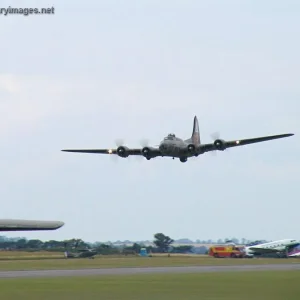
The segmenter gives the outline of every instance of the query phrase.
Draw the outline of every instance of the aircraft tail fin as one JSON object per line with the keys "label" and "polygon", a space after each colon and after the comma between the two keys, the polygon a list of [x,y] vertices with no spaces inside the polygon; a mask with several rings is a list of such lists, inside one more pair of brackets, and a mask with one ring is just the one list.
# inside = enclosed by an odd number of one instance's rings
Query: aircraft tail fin
{"label": "aircraft tail fin", "polygon": [[193,129],[192,133],[191,140],[192,141],[194,145],[199,145],[201,144],[200,135],[199,126],[197,116],[195,116],[194,119],[193,125]]}

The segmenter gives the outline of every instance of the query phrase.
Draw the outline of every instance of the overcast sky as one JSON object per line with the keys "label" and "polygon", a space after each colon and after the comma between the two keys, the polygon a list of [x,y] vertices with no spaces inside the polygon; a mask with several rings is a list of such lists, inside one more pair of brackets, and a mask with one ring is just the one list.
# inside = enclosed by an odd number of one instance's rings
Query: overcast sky
{"label": "overcast sky", "polygon": [[[297,222],[299,218],[300,165],[299,156],[300,146],[298,129],[300,125],[300,55],[300,1],[176,1],[172,0],[114,1],[74,1],[65,3],[42,1],[14,1],[13,5],[19,7],[55,7],[55,15],[16,15],[0,16],[0,127],[1,149],[0,179],[1,217],[65,221],[65,227],[53,232],[10,233],[6,236],[24,236],[29,238],[52,239],[81,238],[88,241],[152,239],[155,232],[162,232],[174,238],[209,239],[232,237],[258,239],[300,238]],[[152,160],[118,159],[103,155],[66,153],[59,151],[65,148],[103,148],[115,146],[115,139],[123,138],[128,146],[136,147],[146,137],[155,146],[170,132],[187,139],[191,136],[194,115],[198,116],[202,142],[212,142],[210,134],[219,130],[223,139],[237,139],[293,132],[295,137],[232,149],[212,155],[208,153],[186,163],[166,158],[157,158]],[[11,1],[1,1],[1,7],[12,5]]]}

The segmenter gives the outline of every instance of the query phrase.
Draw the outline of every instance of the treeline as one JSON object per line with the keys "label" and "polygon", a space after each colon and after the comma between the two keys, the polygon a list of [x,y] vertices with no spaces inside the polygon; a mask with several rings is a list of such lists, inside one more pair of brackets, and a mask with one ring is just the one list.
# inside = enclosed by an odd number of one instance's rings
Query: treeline
{"label": "treeline", "polygon": [[0,236],[0,250],[29,251],[42,251],[65,252],[65,251],[78,252],[84,249],[92,249],[98,253],[103,255],[122,254],[126,255],[137,254],[141,251],[141,248],[145,248],[148,253],[207,253],[207,247],[199,247],[198,251],[195,251],[195,247],[191,245],[173,246],[174,240],[162,233],[158,233],[154,235],[153,246],[145,245],[141,243],[135,243],[129,246],[127,245],[115,245],[108,243],[88,243],[80,239],[73,239],[61,241],[52,240],[44,242],[38,239],[32,239],[28,240],[24,238],[16,239],[8,239]]}

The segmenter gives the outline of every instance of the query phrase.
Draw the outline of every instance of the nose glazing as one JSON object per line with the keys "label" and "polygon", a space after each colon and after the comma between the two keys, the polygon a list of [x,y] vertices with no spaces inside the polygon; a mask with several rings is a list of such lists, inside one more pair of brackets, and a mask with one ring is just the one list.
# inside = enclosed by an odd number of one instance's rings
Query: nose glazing
{"label": "nose glazing", "polygon": [[159,150],[162,151],[164,151],[166,147],[162,142],[159,146]]}

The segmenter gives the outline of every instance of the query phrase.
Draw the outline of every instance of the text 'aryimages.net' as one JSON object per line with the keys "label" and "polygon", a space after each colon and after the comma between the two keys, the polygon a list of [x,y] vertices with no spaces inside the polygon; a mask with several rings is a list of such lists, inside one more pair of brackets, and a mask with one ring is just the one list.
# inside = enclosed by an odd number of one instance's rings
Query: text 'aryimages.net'
{"label": "text 'aryimages.net'", "polygon": [[55,9],[52,5],[52,7],[44,8],[14,8],[10,6],[6,8],[0,8],[0,16],[3,15],[3,16],[14,15],[21,15],[25,16],[34,15],[54,15],[55,13]]}

